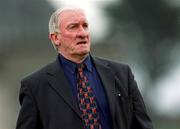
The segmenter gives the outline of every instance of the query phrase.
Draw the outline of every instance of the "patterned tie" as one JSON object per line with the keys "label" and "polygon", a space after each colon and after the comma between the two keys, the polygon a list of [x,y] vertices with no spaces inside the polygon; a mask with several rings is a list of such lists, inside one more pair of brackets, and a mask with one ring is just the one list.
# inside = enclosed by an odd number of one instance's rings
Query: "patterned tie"
{"label": "patterned tie", "polygon": [[77,73],[77,82],[78,98],[79,106],[81,113],[81,115],[85,129],[102,129],[99,120],[99,116],[97,110],[97,106],[93,91],[87,78],[84,74],[83,70],[85,66],[84,64],[78,64],[77,67],[78,72]]}

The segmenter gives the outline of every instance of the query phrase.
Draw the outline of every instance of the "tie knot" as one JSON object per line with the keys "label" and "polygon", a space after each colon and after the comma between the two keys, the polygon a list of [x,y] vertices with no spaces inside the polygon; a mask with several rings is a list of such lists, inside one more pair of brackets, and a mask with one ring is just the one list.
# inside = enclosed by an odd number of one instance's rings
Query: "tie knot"
{"label": "tie knot", "polygon": [[77,68],[78,72],[82,72],[85,66],[85,64],[77,64]]}

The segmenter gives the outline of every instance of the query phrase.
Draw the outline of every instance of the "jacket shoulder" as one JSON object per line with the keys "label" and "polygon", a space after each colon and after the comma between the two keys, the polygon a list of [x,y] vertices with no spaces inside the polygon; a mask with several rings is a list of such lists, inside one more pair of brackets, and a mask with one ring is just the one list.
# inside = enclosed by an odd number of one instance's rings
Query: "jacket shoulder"
{"label": "jacket shoulder", "polygon": [[117,69],[124,70],[128,70],[129,69],[129,65],[121,62],[119,61],[117,61],[105,58],[99,57],[93,57],[94,59],[95,60],[100,62],[105,65],[106,65],[111,68],[116,70]]}
{"label": "jacket shoulder", "polygon": [[44,78],[45,74],[46,76],[47,70],[48,72],[50,68],[51,69],[56,63],[56,61],[55,61],[53,62],[52,62],[44,66],[43,66],[35,71],[33,71],[33,72],[26,75],[22,78],[21,82],[34,82],[39,81]]}
{"label": "jacket shoulder", "polygon": [[129,82],[135,81],[134,80],[134,76],[129,66],[129,65],[116,61],[111,60],[103,58],[95,57],[94,59],[97,63],[98,61],[100,65],[101,62],[102,66],[104,66],[109,69],[109,71],[113,73],[114,77],[115,77],[117,82],[121,83],[121,84],[125,89],[126,87],[128,92]]}

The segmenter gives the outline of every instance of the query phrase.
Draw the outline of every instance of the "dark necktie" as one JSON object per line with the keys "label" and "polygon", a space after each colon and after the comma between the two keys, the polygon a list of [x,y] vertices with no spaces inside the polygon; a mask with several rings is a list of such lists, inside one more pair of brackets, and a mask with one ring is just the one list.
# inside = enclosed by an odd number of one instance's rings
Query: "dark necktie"
{"label": "dark necktie", "polygon": [[91,87],[89,82],[83,71],[83,70],[85,66],[84,64],[78,64],[77,67],[78,72],[77,73],[77,84],[78,98],[79,106],[83,123],[85,129],[102,129],[99,120],[99,116],[97,110],[97,104],[95,99],[94,94]]}

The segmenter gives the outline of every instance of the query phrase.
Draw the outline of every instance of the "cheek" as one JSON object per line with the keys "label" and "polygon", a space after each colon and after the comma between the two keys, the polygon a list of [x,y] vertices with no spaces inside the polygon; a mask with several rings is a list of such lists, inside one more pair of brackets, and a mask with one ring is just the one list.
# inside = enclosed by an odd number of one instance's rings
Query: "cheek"
{"label": "cheek", "polygon": [[63,37],[67,39],[74,39],[76,34],[72,32],[63,32],[62,38]]}
{"label": "cheek", "polygon": [[68,35],[63,35],[61,38],[61,43],[64,44],[69,44],[74,40],[72,36]]}
{"label": "cheek", "polygon": [[66,35],[64,38],[64,42],[70,45],[73,45],[76,40],[74,36],[72,35]]}
{"label": "cheek", "polygon": [[67,37],[65,37],[61,39],[61,48],[67,50],[71,50],[71,51],[75,49],[75,40],[73,38],[69,38],[69,36]]}

